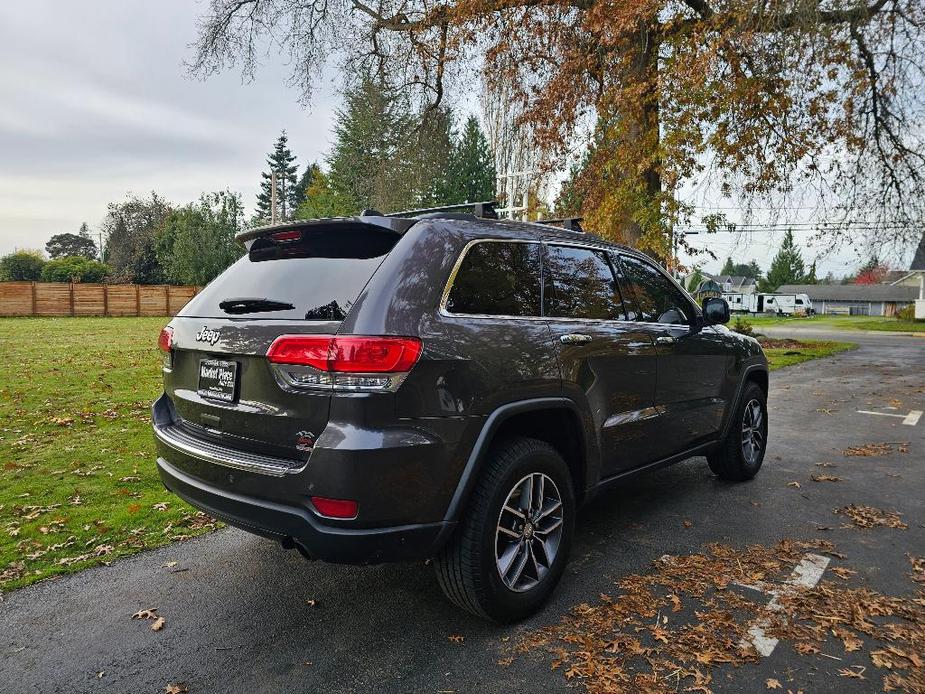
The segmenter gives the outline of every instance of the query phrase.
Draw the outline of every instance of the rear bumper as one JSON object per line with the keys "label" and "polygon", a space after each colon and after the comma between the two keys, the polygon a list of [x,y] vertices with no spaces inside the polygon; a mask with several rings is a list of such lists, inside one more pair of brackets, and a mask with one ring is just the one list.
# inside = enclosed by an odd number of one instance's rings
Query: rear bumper
{"label": "rear bumper", "polygon": [[425,559],[436,554],[453,531],[454,523],[442,522],[379,528],[350,528],[325,526],[309,510],[240,494],[216,487],[185,473],[161,457],[157,458],[157,466],[161,479],[166,487],[192,505],[227,523],[252,533],[278,540],[285,545],[298,544],[310,557],[335,563],[364,564]]}

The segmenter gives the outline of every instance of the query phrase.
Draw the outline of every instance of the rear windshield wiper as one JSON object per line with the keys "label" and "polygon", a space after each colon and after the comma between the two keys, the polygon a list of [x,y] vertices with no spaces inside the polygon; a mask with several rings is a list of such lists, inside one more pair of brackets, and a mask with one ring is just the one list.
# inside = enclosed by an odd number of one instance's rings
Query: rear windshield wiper
{"label": "rear windshield wiper", "polygon": [[266,298],[254,298],[247,297],[243,298],[231,298],[220,302],[219,307],[228,314],[237,314],[278,311],[294,309],[295,307],[293,304]]}

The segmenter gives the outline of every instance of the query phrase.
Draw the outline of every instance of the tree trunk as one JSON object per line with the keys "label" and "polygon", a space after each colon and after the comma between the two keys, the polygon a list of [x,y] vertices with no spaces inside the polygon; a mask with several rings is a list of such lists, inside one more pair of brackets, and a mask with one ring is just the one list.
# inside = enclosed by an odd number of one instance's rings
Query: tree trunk
{"label": "tree trunk", "polygon": [[[627,150],[636,153],[635,162],[628,162],[631,166],[636,162],[644,162],[638,188],[639,194],[633,204],[626,209],[620,228],[624,243],[631,246],[637,246],[644,232],[640,219],[652,219],[652,207],[660,204],[662,185],[660,169],[659,141],[658,42],[659,32],[657,26],[642,26],[634,39],[635,55],[633,66],[636,73],[633,81],[646,85],[639,105],[620,115],[629,121],[625,131],[628,142]],[[640,176],[638,169],[626,173],[630,176]]]}

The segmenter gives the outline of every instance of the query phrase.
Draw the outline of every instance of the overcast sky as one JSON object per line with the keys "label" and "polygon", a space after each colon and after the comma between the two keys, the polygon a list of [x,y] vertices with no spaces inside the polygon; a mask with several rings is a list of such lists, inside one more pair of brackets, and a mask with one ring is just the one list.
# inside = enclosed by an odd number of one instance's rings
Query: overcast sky
{"label": "overcast sky", "polygon": [[[329,148],[332,116],[338,103],[336,74],[320,86],[310,111],[298,105],[295,91],[285,85],[290,70],[278,60],[271,60],[250,84],[242,84],[239,74],[231,71],[202,82],[188,78],[183,67],[202,3],[185,0],[86,0],[82,2],[34,0],[0,3],[0,255],[18,248],[43,248],[51,234],[76,231],[85,220],[95,233],[105,215],[107,203],[154,190],[174,203],[183,204],[196,199],[201,192],[228,188],[242,193],[251,211],[265,156],[283,127],[301,166],[322,157]],[[780,242],[780,236],[763,233],[747,237],[728,235],[692,237],[695,245],[711,247],[721,259],[704,265],[715,272],[727,254],[742,262],[755,258],[766,269]],[[830,270],[841,275],[857,267],[858,258],[851,250],[825,254],[818,265],[820,277]],[[810,261],[823,249],[806,249],[803,255]],[[788,220],[799,222],[804,213],[794,209]],[[797,242],[805,242],[808,233],[797,233]],[[708,199],[697,204],[723,204]]]}
{"label": "overcast sky", "polygon": [[265,156],[282,128],[288,131],[291,148],[303,166],[329,149],[329,127],[336,103],[334,84],[323,85],[310,112],[297,105],[295,92],[285,86],[288,69],[279,63],[266,66],[254,82],[243,86],[237,72],[220,75],[203,82],[187,78],[182,64],[195,33],[195,21],[200,5],[186,0],[97,0],[78,2],[34,0],[0,3],[0,255],[20,247],[41,248],[53,233],[76,232],[84,220],[96,231],[109,203],[131,192],[143,194],[153,189],[174,203],[186,203],[205,191],[228,188],[241,192],[251,210]]}

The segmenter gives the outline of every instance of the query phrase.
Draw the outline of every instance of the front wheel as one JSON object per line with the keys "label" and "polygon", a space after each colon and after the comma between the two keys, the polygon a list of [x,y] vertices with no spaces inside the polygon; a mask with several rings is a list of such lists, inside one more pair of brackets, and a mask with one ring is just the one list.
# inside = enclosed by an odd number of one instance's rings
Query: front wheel
{"label": "front wheel", "polygon": [[555,449],[545,442],[528,438],[513,438],[493,447],[485,468],[454,538],[435,561],[437,576],[442,589],[455,604],[475,614],[503,623],[518,621],[537,611],[558,583],[564,570],[571,544],[575,512],[574,492],[568,467]]}
{"label": "front wheel", "polygon": [[767,445],[768,419],[765,393],[755,382],[749,382],[745,386],[732,420],[726,437],[714,450],[707,454],[707,460],[712,471],[720,478],[735,481],[745,481],[753,478],[761,468]]}

